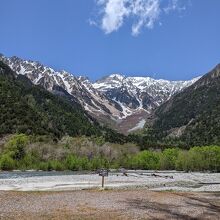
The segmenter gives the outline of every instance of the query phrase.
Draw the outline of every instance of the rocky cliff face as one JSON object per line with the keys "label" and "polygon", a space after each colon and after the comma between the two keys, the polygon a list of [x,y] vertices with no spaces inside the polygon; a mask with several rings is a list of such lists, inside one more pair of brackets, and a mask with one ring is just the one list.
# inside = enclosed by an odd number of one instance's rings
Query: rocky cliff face
{"label": "rocky cliff face", "polygon": [[181,91],[185,88],[194,83],[199,77],[192,80],[186,81],[170,81],[161,79],[157,80],[149,77],[127,77],[117,74],[113,74],[100,80],[93,84],[94,88],[102,92],[109,98],[115,101],[120,105],[122,110],[124,110],[124,116],[132,115],[135,110],[145,110],[149,112],[154,108],[159,106],[166,101],[173,95]]}

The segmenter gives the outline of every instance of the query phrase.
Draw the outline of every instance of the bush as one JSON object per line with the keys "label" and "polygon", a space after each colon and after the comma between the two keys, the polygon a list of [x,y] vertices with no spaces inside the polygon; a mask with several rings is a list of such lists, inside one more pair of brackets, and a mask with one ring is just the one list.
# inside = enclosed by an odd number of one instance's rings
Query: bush
{"label": "bush", "polygon": [[24,134],[17,134],[19,135],[14,135],[9,141],[6,145],[6,147],[5,151],[10,154],[13,159],[16,160],[20,160],[24,158],[25,154],[25,148],[29,140],[28,136],[27,136]]}
{"label": "bush", "polygon": [[179,171],[181,170],[188,171],[190,170],[189,163],[188,152],[186,151],[179,151],[176,162],[175,166],[176,170],[180,170]]}
{"label": "bush", "polygon": [[0,162],[0,168],[3,170],[11,170],[15,169],[15,161],[9,156],[11,155],[6,154],[2,156]]}
{"label": "bush", "polygon": [[51,170],[61,171],[65,170],[65,168],[63,164],[59,161],[55,160],[51,160],[53,161],[49,161],[47,169],[50,171]]}
{"label": "bush", "polygon": [[204,146],[202,147],[194,147],[192,148],[188,151],[180,151],[177,158],[176,163],[176,168],[177,170],[194,171],[212,171],[219,172],[220,170],[220,147],[218,146]]}
{"label": "bush", "polygon": [[160,169],[169,170],[174,170],[175,168],[175,166],[177,159],[179,151],[179,149],[177,148],[173,148],[171,149],[166,149],[161,153],[160,158]]}
{"label": "bush", "polygon": [[46,162],[40,162],[38,165],[38,170],[48,171],[48,163]]}
{"label": "bush", "polygon": [[156,152],[150,151],[146,151],[146,150],[139,153],[135,156],[133,158],[131,162],[131,167],[137,169],[158,169],[159,167],[159,154]]}
{"label": "bush", "polygon": [[73,171],[77,170],[78,166],[77,157],[74,155],[68,155],[65,161],[65,164],[68,170],[72,170]]}
{"label": "bush", "polygon": [[97,169],[105,167],[105,162],[102,158],[98,157],[93,158],[90,162],[90,169],[94,170],[98,170]]}

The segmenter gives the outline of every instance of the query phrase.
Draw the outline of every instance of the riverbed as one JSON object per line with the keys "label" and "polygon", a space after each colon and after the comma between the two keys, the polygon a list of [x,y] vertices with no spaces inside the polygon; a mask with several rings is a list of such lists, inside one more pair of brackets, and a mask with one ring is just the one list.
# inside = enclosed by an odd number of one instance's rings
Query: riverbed
{"label": "riverbed", "polygon": [[[154,191],[165,191],[169,190],[187,192],[220,192],[220,173],[185,172],[169,171],[145,171],[141,170],[135,171],[127,171],[127,175],[123,175],[123,173],[113,171],[105,178],[104,187],[106,189],[134,189],[145,188]],[[0,172],[0,190],[7,191],[63,191],[76,190],[97,189],[101,189],[101,184],[102,178],[94,172],[47,172],[26,171],[26,172],[17,171],[15,172]]]}

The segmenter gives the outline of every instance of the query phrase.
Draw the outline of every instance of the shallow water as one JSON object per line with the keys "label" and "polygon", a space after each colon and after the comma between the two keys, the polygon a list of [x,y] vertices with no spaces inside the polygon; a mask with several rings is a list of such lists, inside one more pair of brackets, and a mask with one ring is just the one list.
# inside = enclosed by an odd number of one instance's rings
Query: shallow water
{"label": "shallow water", "polygon": [[78,171],[12,171],[10,172],[6,171],[2,172],[4,171],[0,172],[0,179],[10,179],[34,177],[43,177],[52,176],[75,175],[91,173],[93,172],[83,171],[84,172]]}

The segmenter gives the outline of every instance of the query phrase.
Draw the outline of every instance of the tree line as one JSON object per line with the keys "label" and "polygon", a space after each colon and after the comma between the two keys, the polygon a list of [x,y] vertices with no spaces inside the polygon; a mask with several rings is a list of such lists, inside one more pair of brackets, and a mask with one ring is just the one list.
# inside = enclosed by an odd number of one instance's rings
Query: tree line
{"label": "tree line", "polygon": [[13,170],[17,169],[22,170],[32,169],[48,171],[53,170],[61,171],[62,170],[71,170],[75,171],[82,170],[95,170],[101,168],[109,168],[116,169],[122,167],[129,169],[162,170],[198,171],[205,171],[220,172],[220,146],[213,146],[193,147],[188,150],[185,150],[177,148],[169,148],[162,150],[140,150],[136,145],[129,143],[124,145],[105,143],[96,137],[86,138],[88,137],[75,138],[67,137],[62,139],[59,143],[55,143],[46,136],[30,136],[23,134],[18,134],[10,137],[0,148],[0,170]]}

